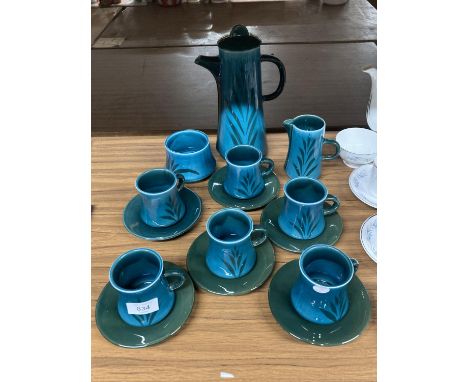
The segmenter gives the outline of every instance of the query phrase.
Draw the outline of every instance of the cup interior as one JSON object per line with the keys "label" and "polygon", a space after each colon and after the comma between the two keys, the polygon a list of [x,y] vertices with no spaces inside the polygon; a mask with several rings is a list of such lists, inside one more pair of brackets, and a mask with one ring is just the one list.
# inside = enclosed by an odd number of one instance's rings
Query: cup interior
{"label": "cup interior", "polygon": [[353,267],[348,257],[336,248],[329,246],[320,246],[304,251],[300,258],[300,262],[301,272],[310,280],[315,284],[327,287],[337,287],[349,282],[353,274]]}
{"label": "cup interior", "polygon": [[285,186],[284,191],[287,196],[291,199],[297,202],[306,204],[310,204],[319,202],[324,200],[327,195],[327,191],[323,185],[317,181],[312,179],[306,178],[297,178],[288,182]]}
{"label": "cup interior", "polygon": [[155,169],[146,172],[142,174],[137,178],[136,185],[137,189],[142,192],[147,193],[154,194],[161,193],[170,189],[175,185],[177,181],[175,175],[171,171],[163,169]]}
{"label": "cup interior", "polygon": [[377,151],[377,133],[371,130],[363,128],[349,128],[341,131],[337,134],[336,139],[342,149],[355,154],[360,154],[364,155],[375,154]]}
{"label": "cup interior", "polygon": [[208,233],[217,240],[225,242],[234,242],[240,240],[251,234],[253,224],[249,216],[241,211],[225,210],[212,215],[208,222],[207,227]]}
{"label": "cup interior", "polygon": [[191,130],[174,133],[166,139],[166,147],[171,151],[181,154],[188,154],[198,152],[204,149],[209,143],[208,137],[203,133],[199,131]]}
{"label": "cup interior", "polygon": [[260,161],[262,156],[261,152],[254,147],[245,145],[239,145],[241,146],[236,146],[229,150],[226,155],[226,161],[231,164],[238,166],[247,166],[255,164]]}
{"label": "cup interior", "polygon": [[325,125],[325,121],[321,118],[317,116],[311,115],[303,115],[305,116],[300,116],[293,119],[293,124],[298,128],[302,130],[309,131],[313,131],[322,129]]}
{"label": "cup interior", "polygon": [[118,259],[111,269],[110,278],[114,285],[123,290],[130,291],[137,291],[143,289],[157,280],[162,272],[162,262],[159,256],[147,250],[137,250],[129,252],[122,257]]}

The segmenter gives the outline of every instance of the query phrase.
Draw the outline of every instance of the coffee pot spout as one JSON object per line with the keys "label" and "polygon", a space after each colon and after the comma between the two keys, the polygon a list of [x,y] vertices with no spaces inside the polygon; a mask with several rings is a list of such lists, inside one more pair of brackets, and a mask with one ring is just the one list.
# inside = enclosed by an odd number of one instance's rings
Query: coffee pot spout
{"label": "coffee pot spout", "polygon": [[219,81],[220,71],[220,60],[219,56],[209,56],[199,55],[195,60],[195,64],[199,65],[205,68],[211,72],[217,82]]}

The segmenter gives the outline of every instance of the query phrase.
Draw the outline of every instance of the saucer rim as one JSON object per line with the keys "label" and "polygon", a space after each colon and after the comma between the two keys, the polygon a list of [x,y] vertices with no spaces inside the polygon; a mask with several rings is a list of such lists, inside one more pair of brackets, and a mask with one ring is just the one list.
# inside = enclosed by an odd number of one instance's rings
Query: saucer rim
{"label": "saucer rim", "polygon": [[360,201],[373,208],[377,209],[377,200],[375,203],[367,198],[367,197],[363,195],[355,189],[353,184],[352,183],[352,179],[357,176],[358,171],[360,171],[362,167],[363,168],[362,172],[367,170],[366,168],[371,168],[373,164],[372,163],[370,164],[366,164],[358,167],[353,170],[350,175],[348,181],[349,186],[351,190],[355,197],[359,199]]}
{"label": "saucer rim", "polygon": [[[367,303],[367,310],[356,310],[364,316],[367,311],[367,320],[358,334],[351,338],[341,342],[334,343],[314,341],[314,343],[303,336],[298,335],[292,330],[291,330],[278,319],[273,312],[271,305],[271,291],[274,280],[284,267],[294,267],[293,263],[297,263],[298,274],[300,273],[299,268],[299,259],[295,259],[285,263],[285,264],[279,268],[271,280],[268,291],[268,300],[270,312],[278,325],[287,333],[294,338],[298,340],[312,345],[324,347],[332,347],[344,345],[354,341],[359,338],[369,325],[372,313],[372,306],[369,294],[367,289],[358,276],[355,274],[352,281],[360,283],[360,290],[365,292]],[[284,310],[288,308],[295,313],[296,319],[307,321],[296,312],[292,304],[288,307],[284,307]],[[322,325],[309,322],[313,326],[317,327],[317,329],[330,327],[331,325]],[[342,321],[346,318],[346,314],[343,319],[338,322]],[[335,325],[338,323],[332,324]]]}
{"label": "saucer rim", "polygon": [[[210,288],[206,287],[206,285],[202,284],[195,278],[190,270],[189,263],[189,254],[194,252],[191,250],[197,241],[197,240],[201,240],[204,235],[208,235],[206,231],[204,231],[198,236],[194,239],[187,252],[186,259],[186,267],[189,274],[194,284],[199,288],[208,293],[220,296],[239,296],[248,294],[254,291],[262,286],[270,277],[273,272],[276,262],[276,255],[274,247],[272,243],[268,238],[261,244],[255,248],[257,255],[257,248],[267,245],[270,247],[269,250],[271,249],[273,259],[271,269],[269,273],[265,276],[264,280],[259,281],[259,284],[252,287],[248,289],[244,289],[238,292],[231,293],[214,291]],[[205,262],[203,263],[207,272],[210,272],[212,277],[219,281],[220,285],[224,281],[234,279],[225,279],[211,273]],[[257,261],[254,268],[247,274],[239,278],[240,279],[250,276],[248,275],[257,267],[258,263]],[[203,256],[206,257],[206,253],[204,253]]]}
{"label": "saucer rim", "polygon": [[[260,223],[264,226],[267,231],[267,237],[272,243],[280,248],[293,253],[300,253],[309,246],[316,244],[324,244],[333,245],[337,243],[341,237],[343,233],[344,225],[343,219],[339,212],[337,211],[331,215],[325,217],[326,220],[336,215],[339,219],[340,225],[340,230],[337,236],[336,240],[329,242],[324,243],[322,242],[317,242],[311,243],[305,247],[295,250],[288,248],[284,245],[279,243],[271,237],[268,233],[268,226],[265,221],[265,213],[266,209],[270,203],[278,202],[282,199],[284,199],[284,195],[280,197],[276,198],[269,203],[262,212],[260,218]],[[290,237],[285,233],[281,231],[281,233],[296,241],[303,242],[309,242],[314,241],[318,238],[308,239],[298,239]],[[324,233],[328,226],[326,223],[325,229],[321,235]],[[278,230],[282,230],[279,227],[278,225]]]}
{"label": "saucer rim", "polygon": [[[138,349],[157,345],[166,341],[177,334],[186,324],[192,313],[195,302],[195,288],[194,283],[186,269],[172,262],[164,260],[164,268],[177,269],[182,269],[187,277],[186,277],[183,285],[188,282],[188,288],[187,293],[191,293],[192,297],[189,310],[186,317],[181,321],[176,330],[173,331],[155,341],[146,343],[140,346],[126,345],[115,341],[109,338],[103,331],[98,323],[99,321],[97,317],[98,307],[104,292],[108,288],[113,288],[108,281],[102,289],[96,301],[94,316],[95,324],[103,338],[114,345],[124,348],[131,349]],[[162,321],[150,326],[156,327],[172,315],[177,302],[181,300],[176,297],[181,293],[181,289],[176,289],[174,292],[176,296],[175,302],[174,306],[166,317]],[[149,327],[137,327],[126,324],[120,317],[118,317],[129,330],[136,331],[140,329],[146,329]],[[117,309],[115,309],[115,315],[118,316]]]}
{"label": "saucer rim", "polygon": [[[191,230],[200,218],[202,213],[203,208],[203,204],[202,200],[198,194],[192,190],[186,187],[179,193],[183,194],[184,192],[191,193],[196,197],[199,203],[199,211],[197,215],[194,219],[192,223],[187,226],[187,228],[181,231],[176,234],[172,234],[167,236],[158,236],[146,237],[135,232],[126,224],[125,219],[126,212],[131,203],[138,198],[142,197],[138,194],[134,195],[128,202],[124,208],[122,214],[122,222],[125,228],[128,232],[136,237],[149,241],[165,241],[174,239],[186,233]],[[178,222],[173,225],[174,226],[178,224],[183,221],[186,215]],[[151,229],[157,230],[157,227],[153,227],[147,226]],[[185,195],[181,195],[182,199]],[[146,223],[139,220],[144,224]],[[165,229],[170,227],[164,227]]]}
{"label": "saucer rim", "polygon": [[278,196],[281,185],[280,181],[277,175],[274,171],[263,178],[266,179],[271,177],[276,184],[276,191],[272,197],[267,199],[265,202],[262,202],[253,206],[248,206],[242,205],[246,202],[253,199],[258,197],[264,193],[267,188],[266,185],[264,191],[258,195],[252,198],[248,199],[237,199],[230,195],[225,191],[223,187],[220,187],[222,194],[231,199],[234,199],[236,203],[225,203],[219,200],[215,195],[213,191],[213,184],[215,175],[222,171],[227,170],[227,166],[223,166],[215,171],[210,178],[208,185],[208,191],[212,199],[217,203],[225,207],[232,208],[239,208],[245,211],[251,211],[260,209],[265,206],[273,200]]}
{"label": "saucer rim", "polygon": [[370,258],[377,264],[377,258],[376,254],[374,255],[370,248],[366,248],[366,245],[364,244],[363,235],[363,230],[366,224],[368,224],[371,219],[375,217],[376,219],[377,217],[377,212],[376,214],[369,216],[362,224],[360,230],[360,238],[361,244],[364,250],[369,257]]}

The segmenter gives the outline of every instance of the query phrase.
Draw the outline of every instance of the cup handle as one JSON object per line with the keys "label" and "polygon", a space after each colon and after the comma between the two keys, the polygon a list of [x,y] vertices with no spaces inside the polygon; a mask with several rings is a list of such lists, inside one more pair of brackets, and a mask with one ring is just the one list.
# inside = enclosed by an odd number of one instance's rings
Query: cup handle
{"label": "cup handle", "polygon": [[175,290],[181,287],[185,282],[185,276],[182,270],[173,270],[164,273],[164,277],[167,279],[169,277],[176,277],[179,279],[172,282],[167,281],[170,289]]}
{"label": "cup handle", "polygon": [[327,216],[332,214],[336,212],[340,205],[340,201],[339,201],[338,197],[335,196],[331,194],[328,194],[326,200],[327,201],[331,201],[334,203],[330,206],[326,205],[324,205],[324,216]]}
{"label": "cup handle", "polygon": [[274,168],[274,161],[269,158],[264,157],[261,161],[260,163],[260,167],[261,166],[265,165],[266,168],[264,170],[263,169],[261,174],[263,177],[269,175],[273,172]]}
{"label": "cup handle", "polygon": [[263,226],[259,225],[254,225],[254,227],[250,235],[251,240],[254,247],[256,247],[264,243],[267,238],[267,232],[265,228]]}
{"label": "cup handle", "polygon": [[324,138],[323,140],[323,144],[330,144],[335,146],[335,150],[336,149],[334,154],[326,155],[325,154],[322,158],[322,160],[331,160],[336,159],[339,155],[341,149],[339,144],[336,140]]}
{"label": "cup handle", "polygon": [[180,173],[176,174],[177,182],[176,186],[178,191],[180,191],[184,186],[185,182],[185,178],[183,174],[178,174]]}
{"label": "cup handle", "polygon": [[354,272],[358,272],[357,271],[359,267],[359,263],[358,260],[354,258],[350,258],[351,261],[353,265],[354,271]]}

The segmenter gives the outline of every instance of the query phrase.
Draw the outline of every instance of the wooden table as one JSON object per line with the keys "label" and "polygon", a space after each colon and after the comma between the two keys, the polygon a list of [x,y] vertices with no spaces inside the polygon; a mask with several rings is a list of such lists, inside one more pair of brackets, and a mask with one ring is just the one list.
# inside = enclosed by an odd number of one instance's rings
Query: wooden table
{"label": "wooden table", "polygon": [[[165,162],[163,135],[154,136],[112,137],[92,137],[92,297],[92,381],[181,381],[185,380],[206,381],[219,380],[221,371],[234,374],[236,380],[261,381],[376,381],[376,265],[365,253],[360,243],[359,233],[362,222],[377,211],[358,201],[349,189],[348,178],[351,170],[339,160],[324,162],[321,179],[341,201],[340,213],[344,222],[344,232],[336,246],[360,261],[358,274],[368,291],[372,306],[371,320],[368,327],[356,341],[337,347],[323,348],[298,341],[282,330],[270,313],[267,295],[270,279],[259,289],[245,296],[219,296],[197,291],[194,309],[187,323],[177,335],[162,344],[142,349],[125,349],[112,345],[101,336],[95,324],[94,311],[97,297],[108,280],[108,269],[115,258],[129,249],[146,246],[159,252],[163,258],[184,267],[187,251],[193,240],[203,231],[208,217],[221,207],[209,197],[206,181],[188,186],[203,198],[203,210],[201,218],[193,230],[175,240],[164,242],[148,242],[129,235],[122,223],[122,210],[134,193],[134,179],[144,169],[163,166]],[[287,150],[287,135],[280,133],[267,135],[270,151],[267,155],[275,161],[277,174],[282,184],[286,181],[283,165]],[[299,256],[275,247],[276,257],[275,273],[283,264]],[[215,136],[210,137],[218,168],[225,164],[214,149]],[[249,212],[255,223],[259,222],[261,210]]]}

